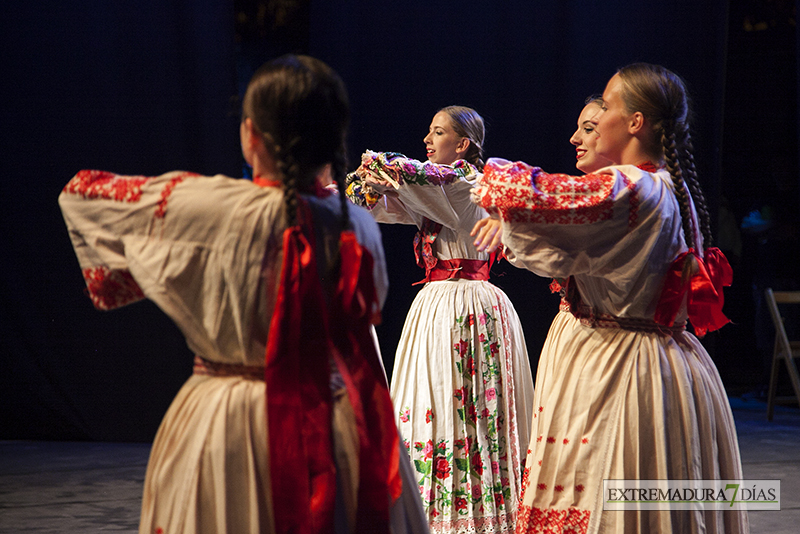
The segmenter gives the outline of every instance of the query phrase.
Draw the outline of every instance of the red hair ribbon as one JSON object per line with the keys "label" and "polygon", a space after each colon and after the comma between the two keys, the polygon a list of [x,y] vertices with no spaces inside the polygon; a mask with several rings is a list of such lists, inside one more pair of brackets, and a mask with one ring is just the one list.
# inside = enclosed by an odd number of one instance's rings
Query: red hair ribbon
{"label": "red hair ribbon", "polygon": [[304,534],[333,532],[336,480],[331,428],[330,347],[321,291],[312,247],[299,225],[285,229],[283,240],[284,257],[278,295],[270,327],[265,359],[265,375],[271,488],[276,532],[293,532]]}
{"label": "red hair ribbon", "polygon": [[[333,532],[336,480],[332,434],[332,397],[330,389],[331,360],[342,375],[356,419],[360,445],[357,532],[389,533],[389,504],[401,495],[402,485],[399,474],[399,439],[387,386],[370,331],[370,323],[377,300],[372,273],[372,256],[362,248],[351,231],[340,233],[341,266],[339,283],[328,310],[318,274],[313,242],[307,236],[314,236],[313,228],[287,227],[283,237],[284,256],[279,288],[265,355],[265,379],[267,387],[267,413],[273,509],[276,533],[312,534]],[[298,211],[303,221],[312,221],[307,204],[299,201]]]}
{"label": "red hair ribbon", "polygon": [[352,231],[341,232],[340,245],[341,274],[331,313],[331,335],[336,348],[335,359],[345,382],[358,425],[359,443],[359,472],[358,509],[355,532],[389,532],[389,503],[398,499],[403,488],[399,472],[399,435],[396,427],[392,402],[370,329],[377,303],[377,295],[373,279],[373,260],[369,252],[361,247]]}
{"label": "red hair ribbon", "polygon": [[730,321],[722,312],[724,302],[723,287],[732,285],[732,270],[723,253],[717,248],[706,249],[704,260],[698,257],[694,249],[690,249],[677,257],[668,270],[654,318],[656,323],[672,326],[686,296],[687,303],[687,313],[697,335],[702,338],[707,332],[719,329]]}

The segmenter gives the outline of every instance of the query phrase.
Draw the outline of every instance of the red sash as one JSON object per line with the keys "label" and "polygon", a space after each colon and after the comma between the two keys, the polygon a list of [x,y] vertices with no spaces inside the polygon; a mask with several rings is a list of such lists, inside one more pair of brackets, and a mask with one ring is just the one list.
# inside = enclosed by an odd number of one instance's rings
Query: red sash
{"label": "red sash", "polygon": [[[265,379],[267,386],[267,412],[273,510],[276,530],[280,533],[327,533],[333,531],[336,481],[331,422],[330,366],[335,364],[343,377],[356,417],[360,442],[359,496],[356,532],[389,532],[389,503],[400,495],[398,434],[394,422],[392,405],[370,332],[370,321],[376,300],[372,276],[372,257],[357,242],[352,232],[342,232],[340,243],[341,264],[339,284],[327,311],[317,269],[313,244],[305,237],[315,235],[307,224],[286,229],[284,233],[284,256],[279,288],[265,356]],[[311,221],[309,207],[301,200],[297,206],[301,221]]]}
{"label": "red sash", "polygon": [[442,260],[440,259],[428,274],[425,280],[418,283],[451,279],[489,280],[490,269],[489,262],[481,260],[461,259]]}

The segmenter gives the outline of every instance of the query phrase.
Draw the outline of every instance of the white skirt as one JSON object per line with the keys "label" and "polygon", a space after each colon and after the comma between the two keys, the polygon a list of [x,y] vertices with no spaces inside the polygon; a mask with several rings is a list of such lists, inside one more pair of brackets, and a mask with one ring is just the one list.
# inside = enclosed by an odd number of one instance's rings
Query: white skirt
{"label": "white skirt", "polygon": [[[192,375],[180,390],[163,419],[151,450],[145,481],[139,532],[143,534],[265,534],[274,532],[267,437],[265,382],[238,377],[218,377]],[[342,391],[334,392],[332,408],[332,428],[337,470],[337,488],[334,533],[351,533],[354,520],[358,475],[358,430],[347,395]],[[403,485],[402,495],[390,508],[391,529],[394,534],[427,534],[428,528],[419,499],[414,478],[401,443],[400,458],[400,473]]]}
{"label": "white skirt", "polygon": [[728,399],[715,366],[700,342],[689,332],[669,336],[611,328],[591,328],[583,325],[569,313],[561,310],[553,322],[537,370],[534,416],[521,500],[518,533],[560,532],[591,533],[736,533],[749,531],[746,511],[602,511],[602,485],[604,479],[742,479],[742,472],[737,437]]}
{"label": "white skirt", "polygon": [[391,392],[399,423],[413,465],[432,532],[502,532],[514,530],[521,484],[522,461],[527,448],[533,393],[531,370],[520,321],[511,303],[501,290],[486,281],[447,280],[427,283],[416,297],[408,314],[397,350],[391,386]]}

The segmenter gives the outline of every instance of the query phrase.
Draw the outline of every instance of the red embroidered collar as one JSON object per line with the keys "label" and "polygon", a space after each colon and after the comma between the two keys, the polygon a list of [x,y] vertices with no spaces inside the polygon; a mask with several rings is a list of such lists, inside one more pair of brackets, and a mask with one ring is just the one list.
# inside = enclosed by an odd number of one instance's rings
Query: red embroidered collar
{"label": "red embroidered collar", "polygon": [[282,187],[282,182],[279,180],[272,180],[263,178],[259,176],[253,176],[253,183],[261,187]]}
{"label": "red embroidered collar", "polygon": [[638,168],[644,171],[652,173],[656,172],[660,169],[656,165],[649,161],[645,161],[645,162],[638,164],[637,167]]}

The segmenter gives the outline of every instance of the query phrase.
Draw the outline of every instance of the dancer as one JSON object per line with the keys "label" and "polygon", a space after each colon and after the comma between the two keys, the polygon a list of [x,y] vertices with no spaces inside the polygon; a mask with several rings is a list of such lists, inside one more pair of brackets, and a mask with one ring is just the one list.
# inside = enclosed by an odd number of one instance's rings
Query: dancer
{"label": "dancer", "polygon": [[590,175],[577,177],[546,173],[519,161],[489,160],[482,183],[474,193],[479,203],[503,221],[484,220],[474,228],[478,249],[489,250],[495,245],[494,230],[501,224],[502,240],[513,262],[541,275],[566,279],[561,307],[546,340],[538,367],[530,451],[527,458],[517,533],[561,531],[569,526],[571,532],[662,532],[747,532],[747,512],[732,510],[603,511],[603,480],[636,480],[742,479],[738,442],[726,394],[714,364],[695,336],[685,330],[687,318],[699,336],[724,325],[722,286],[731,284],[731,270],[719,250],[712,247],[705,200],[697,182],[689,132],[687,95],[681,78],[662,67],[638,63],[621,69],[610,79],[603,95],[604,111],[592,120],[597,132],[597,153],[617,164]]}
{"label": "dancer", "polygon": [[451,106],[437,112],[424,139],[429,160],[423,163],[395,153],[366,152],[356,173],[350,174],[348,192],[355,202],[369,207],[378,222],[414,224],[420,229],[414,244],[418,264],[425,269],[425,284],[411,305],[398,346],[390,388],[400,427],[416,470],[423,502],[433,532],[501,532],[513,530],[520,486],[522,452],[526,451],[533,389],[530,366],[521,325],[511,302],[501,290],[489,283],[489,255],[476,250],[468,232],[487,213],[472,203],[469,195],[483,166],[484,123],[480,115],[470,108]]}
{"label": "dancer", "polygon": [[[364,210],[349,205],[344,195],[332,195],[324,186],[333,181],[343,188],[349,107],[343,82],[327,65],[310,57],[287,55],[266,64],[251,78],[244,99],[240,135],[243,155],[254,171],[253,181],[175,172],[156,177],[120,176],[101,171],[80,171],[58,198],[95,307],[107,311],[148,297],[176,322],[195,354],[194,372],[173,401],[155,438],[146,474],[140,528],[141,533],[388,532],[390,523],[394,532],[427,530],[412,476],[406,479],[407,498],[398,500],[400,489],[398,455],[401,450],[388,391],[368,328],[386,294],[385,265],[378,227]],[[414,501],[420,521],[414,525]]]}

